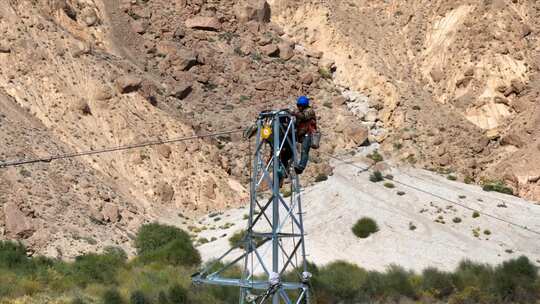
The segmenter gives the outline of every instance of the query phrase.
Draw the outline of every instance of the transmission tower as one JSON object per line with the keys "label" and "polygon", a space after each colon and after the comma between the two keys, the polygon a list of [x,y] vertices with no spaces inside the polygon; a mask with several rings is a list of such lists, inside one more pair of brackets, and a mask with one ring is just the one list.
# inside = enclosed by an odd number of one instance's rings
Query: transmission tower
{"label": "transmission tower", "polygon": [[[260,112],[256,125],[256,141],[251,179],[249,216],[246,231],[241,241],[206,268],[192,276],[193,283],[240,287],[240,304],[248,303],[297,304],[309,303],[309,280],[311,276],[307,269],[306,255],[299,179],[292,166],[299,162],[296,144],[295,118],[286,110]],[[239,276],[230,275],[230,269],[238,265],[242,271]],[[280,189],[290,187],[285,195]]]}

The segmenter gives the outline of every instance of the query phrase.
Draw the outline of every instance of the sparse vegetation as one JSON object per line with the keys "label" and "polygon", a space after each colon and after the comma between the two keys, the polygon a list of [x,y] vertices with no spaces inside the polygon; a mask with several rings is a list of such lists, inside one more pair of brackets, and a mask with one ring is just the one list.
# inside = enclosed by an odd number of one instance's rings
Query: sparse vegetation
{"label": "sparse vegetation", "polygon": [[409,225],[409,230],[413,231],[417,229],[416,225],[412,222],[410,222]]}
{"label": "sparse vegetation", "polygon": [[384,178],[381,172],[379,171],[375,171],[370,175],[369,180],[372,182],[379,182],[384,180]]}
{"label": "sparse vegetation", "polygon": [[[106,283],[94,281],[90,276],[77,274],[81,269],[74,267],[76,262],[67,262],[39,257],[30,258],[26,256],[26,250],[22,245],[10,242],[0,242],[0,300],[4,303],[93,303],[114,304],[118,303],[143,304],[184,303],[199,304],[214,303],[221,304],[238,302],[238,290],[233,287],[206,287],[190,288],[189,275],[197,271],[197,266],[178,266],[159,260],[147,265],[141,265],[137,260],[127,261],[122,258],[109,274],[111,279]],[[525,257],[518,257],[495,267],[466,261],[461,262],[455,271],[451,273],[429,268],[418,274],[405,270],[398,266],[390,266],[385,272],[367,271],[353,264],[341,261],[337,261],[320,268],[309,263],[309,271],[313,274],[312,285],[314,293],[313,303],[395,303],[403,301],[422,303],[450,303],[454,304],[473,303],[534,303],[539,300],[540,284],[537,268]],[[149,250],[156,250],[164,245],[154,240],[147,246],[140,246]],[[77,277],[89,280],[80,285],[74,284],[72,277]],[[239,269],[234,267],[226,272],[231,275],[240,275]],[[119,254],[118,249],[100,255]],[[108,269],[101,267],[93,271],[100,272]],[[170,236],[170,233],[156,233],[152,234]],[[170,231],[170,227],[164,226],[163,231]],[[171,243],[177,237],[169,237]],[[507,253],[513,253],[512,249],[507,249]],[[24,302],[18,300],[24,295]],[[77,286],[89,286],[82,289]],[[294,276],[290,272],[287,277]]]}
{"label": "sparse vegetation", "polygon": [[328,180],[328,176],[326,174],[322,174],[322,173],[318,175],[315,178],[315,182],[320,182]]}
{"label": "sparse vegetation", "polygon": [[[232,235],[229,239],[229,245],[232,247],[238,246],[239,248],[244,249],[245,247],[245,243],[243,243],[246,233],[245,229],[240,231],[238,231]],[[254,237],[255,244],[257,247],[264,243],[264,239],[261,237]]]}
{"label": "sparse vegetation", "polygon": [[455,181],[457,180],[457,177],[454,175],[448,175],[447,178],[448,180]]}
{"label": "sparse vegetation", "polygon": [[505,194],[513,195],[513,189],[509,187],[504,184],[504,182],[500,181],[488,181],[483,184],[483,190],[489,192],[497,192]]}
{"label": "sparse vegetation", "polygon": [[323,79],[332,79],[332,73],[328,69],[321,67],[318,71],[320,75]]}
{"label": "sparse vegetation", "polygon": [[357,223],[353,226],[352,230],[355,235],[360,238],[366,238],[370,236],[370,235],[379,231],[379,228],[375,220],[372,219],[367,217],[364,217],[357,221]]}
{"label": "sparse vegetation", "polygon": [[457,224],[457,223],[461,223],[462,221],[463,220],[459,217],[454,217],[453,220],[453,222]]}
{"label": "sparse vegetation", "polygon": [[383,156],[376,150],[370,154],[367,155],[368,158],[372,160],[376,163],[381,162],[384,160]]}
{"label": "sparse vegetation", "polygon": [[385,182],[384,185],[384,187],[391,189],[395,188],[395,185],[393,183],[389,182]]}
{"label": "sparse vegetation", "polygon": [[396,195],[397,194],[399,196],[404,196],[406,193],[403,191],[397,191]]}
{"label": "sparse vegetation", "polygon": [[480,217],[480,213],[478,211],[474,211],[472,215],[472,218],[476,218]]}

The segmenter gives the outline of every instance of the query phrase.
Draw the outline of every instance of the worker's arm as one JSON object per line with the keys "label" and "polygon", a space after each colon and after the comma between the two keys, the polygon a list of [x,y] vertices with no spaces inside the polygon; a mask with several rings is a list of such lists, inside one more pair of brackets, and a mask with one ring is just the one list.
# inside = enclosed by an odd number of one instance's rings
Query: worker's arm
{"label": "worker's arm", "polygon": [[257,130],[257,124],[254,124],[244,130],[243,135],[244,138],[247,139],[252,137],[256,134]]}
{"label": "worker's arm", "polygon": [[295,111],[294,114],[298,121],[307,121],[313,119],[315,119],[315,113],[313,109],[312,108],[308,108],[303,111]]}

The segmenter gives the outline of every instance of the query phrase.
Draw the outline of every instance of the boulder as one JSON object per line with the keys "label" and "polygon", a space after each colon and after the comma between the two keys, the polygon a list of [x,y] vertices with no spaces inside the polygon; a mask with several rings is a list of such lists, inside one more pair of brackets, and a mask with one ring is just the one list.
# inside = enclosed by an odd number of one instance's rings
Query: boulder
{"label": "boulder", "polygon": [[270,22],[271,14],[271,9],[269,5],[266,0],[242,0],[234,7],[234,11],[238,21],[243,23],[251,21],[263,22],[265,23]]}
{"label": "boulder", "polygon": [[90,27],[98,23],[99,20],[95,10],[90,8],[85,8],[82,13],[82,20],[86,26]]}
{"label": "boulder", "polygon": [[430,75],[433,81],[437,83],[444,79],[444,73],[442,69],[440,68],[434,68],[430,71]]}
{"label": "boulder", "polygon": [[101,212],[102,216],[103,216],[103,220],[108,222],[115,223],[119,221],[120,219],[120,215],[119,211],[118,206],[112,203],[106,203],[103,208]]}
{"label": "boulder", "polygon": [[116,79],[116,86],[118,90],[121,94],[125,94],[130,93],[136,91],[140,88],[142,83],[142,79],[136,76],[132,75],[125,75]]}
{"label": "boulder", "polygon": [[522,92],[527,88],[527,85],[522,81],[518,79],[514,79],[511,81],[511,85],[512,87],[514,92],[518,95]]}
{"label": "boulder", "polygon": [[0,53],[10,53],[11,51],[11,49],[9,45],[5,42],[0,41]]}
{"label": "boulder", "polygon": [[139,19],[132,22],[131,26],[134,32],[141,34],[143,34],[146,32],[150,25],[149,22],[143,19]]}
{"label": "boulder", "polygon": [[171,147],[167,145],[159,145],[157,148],[157,150],[158,154],[167,159],[169,159],[171,155],[172,151]]}
{"label": "boulder", "polygon": [[351,140],[357,145],[361,145],[365,143],[368,139],[369,134],[369,130],[366,127],[357,125],[353,125],[348,128],[345,128],[344,132],[347,137]]}
{"label": "boulder", "polygon": [[194,66],[198,62],[196,53],[190,50],[186,50],[182,49],[181,50],[177,50],[175,53],[170,55],[169,59],[175,67],[175,68],[183,70],[188,70]]}
{"label": "boulder", "polygon": [[16,204],[12,203],[7,203],[4,205],[5,227],[5,232],[8,237],[15,238],[28,238],[33,234],[35,230],[33,226]]}
{"label": "boulder", "polygon": [[294,44],[292,43],[287,42],[283,42],[278,45],[279,51],[279,55],[281,59],[286,60],[290,60],[294,55]]}
{"label": "boulder", "polygon": [[212,17],[196,16],[185,21],[185,23],[186,27],[194,29],[213,31],[219,31],[221,27],[221,22],[216,17]]}
{"label": "boulder", "polygon": [[275,57],[279,56],[279,49],[277,45],[273,44],[268,44],[268,45],[261,47],[261,53],[262,53],[267,56],[271,57]]}
{"label": "boulder", "polygon": [[175,191],[174,189],[171,185],[166,182],[162,182],[157,185],[156,195],[160,198],[161,202],[167,204],[172,202],[174,198]]}
{"label": "boulder", "polygon": [[309,85],[313,83],[314,79],[313,74],[309,72],[306,73],[305,73],[301,76],[300,80],[302,84]]}
{"label": "boulder", "polygon": [[171,94],[171,96],[181,100],[185,99],[192,91],[192,85],[189,83],[184,83],[176,85]]}

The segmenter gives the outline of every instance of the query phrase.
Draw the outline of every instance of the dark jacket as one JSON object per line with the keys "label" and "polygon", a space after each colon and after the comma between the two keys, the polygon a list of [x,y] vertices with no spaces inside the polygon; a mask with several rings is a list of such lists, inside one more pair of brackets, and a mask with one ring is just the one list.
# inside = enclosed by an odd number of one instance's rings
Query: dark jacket
{"label": "dark jacket", "polygon": [[308,107],[301,110],[297,110],[292,113],[296,118],[296,124],[298,140],[301,141],[306,134],[312,134],[317,131],[317,120],[315,112],[312,107]]}

